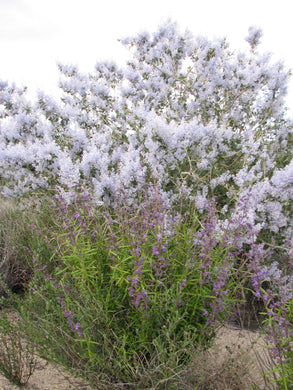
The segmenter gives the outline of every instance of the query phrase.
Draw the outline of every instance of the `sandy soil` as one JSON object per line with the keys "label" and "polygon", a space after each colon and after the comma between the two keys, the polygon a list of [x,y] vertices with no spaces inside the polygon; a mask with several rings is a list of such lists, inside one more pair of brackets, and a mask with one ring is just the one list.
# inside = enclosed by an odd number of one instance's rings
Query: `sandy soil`
{"label": "sandy soil", "polygon": [[[37,368],[34,373],[25,387],[21,387],[27,390],[72,390],[76,389],[83,390],[90,390],[90,387],[85,385],[81,383],[79,385],[76,378],[72,377],[65,372],[57,366],[47,362],[45,360],[38,358]],[[10,383],[4,376],[0,375],[0,390],[17,390],[21,389],[17,386]]]}
{"label": "sandy soil", "polygon": [[[246,374],[250,381],[258,385],[260,389],[273,389],[273,387],[268,387],[264,380],[260,366],[260,362],[263,367],[267,365],[267,372],[270,368],[270,366],[267,349],[264,347],[265,343],[264,338],[259,333],[231,327],[224,327],[219,331],[215,345],[208,353],[209,357],[209,366],[212,365],[216,366],[226,361],[236,361],[241,356],[242,363],[245,364]],[[37,357],[37,365],[35,370],[28,383],[24,388],[27,390],[72,390],[76,389],[83,390],[91,390],[90,387],[80,382],[56,365],[50,363],[43,359]],[[4,376],[0,374],[0,390],[19,390],[19,387],[10,383]],[[17,315],[13,312],[9,312],[9,317],[13,320],[17,320]]]}
{"label": "sandy soil", "polygon": [[266,346],[267,343],[264,337],[261,333],[243,329],[224,327],[219,332],[216,341],[216,343],[212,350],[214,349],[218,360],[234,361],[240,367],[241,365],[240,371],[244,374],[247,381],[258,386],[259,389],[264,390],[271,390],[275,389],[274,385],[268,383],[264,378],[264,371],[268,372],[273,369],[273,364],[269,354],[269,350]]}

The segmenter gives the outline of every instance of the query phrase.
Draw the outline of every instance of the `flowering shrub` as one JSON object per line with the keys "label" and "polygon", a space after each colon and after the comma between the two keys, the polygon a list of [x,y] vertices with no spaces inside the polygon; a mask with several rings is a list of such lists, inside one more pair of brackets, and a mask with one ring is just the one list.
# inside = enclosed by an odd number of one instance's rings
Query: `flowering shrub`
{"label": "flowering shrub", "polygon": [[235,280],[235,257],[229,241],[224,241],[215,228],[217,220],[213,205],[209,205],[207,219],[200,223],[194,209],[184,216],[166,209],[161,199],[159,189],[149,187],[140,194],[139,209],[129,206],[124,194],[115,200],[112,207],[99,209],[82,188],[72,199],[69,205],[59,193],[54,206],[56,214],[56,228],[45,233],[57,250],[50,262],[34,254],[35,275],[26,300],[21,303],[22,316],[29,330],[27,335],[34,340],[41,340],[46,356],[80,370],[81,374],[92,382],[103,383],[112,387],[120,382],[145,386],[162,383],[175,383],[177,374],[185,369],[198,346],[206,346],[213,338],[218,327],[232,310],[237,288]]}
{"label": "flowering shrub", "polygon": [[[56,230],[45,238],[45,244],[57,250],[52,260],[35,258],[35,273],[30,295],[26,301],[36,333],[41,331],[53,335],[52,354],[63,358],[70,365],[80,365],[92,372],[103,367],[103,382],[115,381],[117,373],[126,380],[133,380],[137,368],[146,364],[161,367],[163,362],[171,371],[188,360],[191,350],[187,346],[213,337],[215,327],[227,313],[242,270],[250,271],[254,295],[262,301],[268,318],[268,330],[285,388],[291,384],[292,362],[291,339],[292,277],[283,275],[279,265],[292,256],[293,142],[292,121],[287,117],[284,102],[289,74],[281,63],[272,63],[269,56],[258,51],[262,31],[250,27],[247,39],[249,51],[233,53],[225,39],[210,41],[202,37],[195,38],[188,32],[181,34],[174,23],[168,22],[152,35],[145,33],[121,41],[134,55],[125,68],[120,70],[115,63],[99,62],[92,74],[83,74],[74,66],[60,65],[62,98],[58,101],[40,92],[36,102],[28,102],[24,90],[0,81],[0,185],[2,194],[7,197],[18,196],[41,188],[61,191],[56,207]],[[76,198],[74,189],[77,182],[85,189]],[[271,247],[271,264],[264,262]],[[38,317],[43,311],[47,316],[45,322]]]}
{"label": "flowering shrub", "polygon": [[115,64],[107,62],[97,63],[94,74],[83,74],[74,66],[59,65],[61,75],[60,86],[63,92],[60,102],[40,93],[36,103],[26,101],[25,92],[4,82],[0,83],[0,168],[2,193],[7,196],[17,195],[40,187],[46,188],[57,185],[65,188],[79,182],[89,189],[98,202],[109,204],[122,186],[130,202],[134,202],[143,186],[144,178],[155,179],[162,189],[162,197],[167,207],[175,205],[182,194],[191,199],[199,212],[204,211],[207,199],[215,197],[218,210],[223,213],[223,224],[239,199],[249,192],[251,196],[247,217],[260,232],[263,240],[275,245],[282,245],[292,241],[292,184],[293,180],[292,139],[292,121],[287,118],[284,103],[289,73],[280,62],[271,64],[270,55],[258,52],[261,31],[251,27],[247,39],[250,51],[233,53],[225,39],[211,41],[202,37],[195,38],[188,32],[181,34],[174,23],[168,22],[152,35],[143,32],[136,37],[124,39],[122,43],[132,52],[133,58],[123,70]]}
{"label": "flowering shrub", "polygon": [[[206,206],[208,215],[200,219],[192,204],[186,212],[186,204],[182,204],[179,211],[169,210],[162,201],[160,188],[146,183],[139,195],[137,206],[129,205],[127,196],[122,191],[108,207],[99,207],[85,189],[80,186],[72,194],[70,204],[62,195],[62,191],[56,196],[52,209],[53,225],[40,231],[35,226],[31,227],[55,252],[51,259],[43,255],[38,245],[30,251],[34,276],[28,285],[26,297],[20,301],[22,325],[28,339],[36,343],[40,354],[73,369],[96,388],[110,389],[155,387],[159,389],[180,385],[193,357],[203,346],[207,347],[213,340],[219,326],[231,316],[241,295],[247,290],[252,290],[256,298],[262,301],[268,341],[280,378],[280,388],[287,389],[292,377],[292,315],[292,275],[284,276],[276,263],[266,264],[268,253],[263,244],[258,244],[258,230],[253,228],[245,217],[245,211],[249,198],[243,199],[237,205],[226,225],[220,231],[215,201]],[[246,244],[242,246],[243,236]]]}

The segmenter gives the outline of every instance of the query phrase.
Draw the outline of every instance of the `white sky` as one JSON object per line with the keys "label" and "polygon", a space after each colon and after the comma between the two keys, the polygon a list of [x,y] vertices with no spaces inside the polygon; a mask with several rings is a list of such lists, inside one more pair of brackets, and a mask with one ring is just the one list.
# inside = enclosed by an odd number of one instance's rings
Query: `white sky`
{"label": "white sky", "polygon": [[[292,0],[158,0],[19,0],[0,0],[0,79],[16,82],[18,86],[25,85],[32,92],[39,88],[50,94],[56,94],[58,80],[57,61],[69,64],[76,64],[83,72],[92,71],[97,60],[111,59],[122,64],[126,57],[126,49],[116,40],[129,36],[133,36],[144,30],[155,31],[160,24],[170,18],[177,22],[182,32],[187,28],[197,35],[205,35],[210,38],[226,36],[232,48],[244,47],[249,25],[254,25],[263,29],[263,34],[261,49],[272,52],[276,59],[282,59],[288,68],[293,68],[293,43]],[[293,77],[292,77],[287,104],[293,113]]]}

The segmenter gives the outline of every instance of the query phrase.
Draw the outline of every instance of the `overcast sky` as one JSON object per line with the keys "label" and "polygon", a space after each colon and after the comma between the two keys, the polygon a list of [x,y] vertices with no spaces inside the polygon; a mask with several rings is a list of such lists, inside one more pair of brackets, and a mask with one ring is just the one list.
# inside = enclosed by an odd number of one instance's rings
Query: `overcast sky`
{"label": "overcast sky", "polygon": [[[126,60],[126,51],[117,39],[132,36],[144,30],[155,31],[160,24],[170,18],[177,22],[182,32],[187,28],[197,35],[205,35],[210,38],[226,36],[232,47],[236,49],[246,44],[244,40],[249,26],[254,25],[263,29],[262,50],[274,53],[274,58],[283,60],[288,68],[293,68],[293,44],[292,0],[178,0],[103,0],[0,0],[0,79],[16,82],[19,86],[26,85],[32,92],[39,88],[50,94],[54,94],[57,88],[58,80],[57,61],[78,65],[82,71],[92,71],[96,62],[103,59],[111,59],[121,63]],[[293,113],[293,78],[290,84],[290,92],[287,104]]]}

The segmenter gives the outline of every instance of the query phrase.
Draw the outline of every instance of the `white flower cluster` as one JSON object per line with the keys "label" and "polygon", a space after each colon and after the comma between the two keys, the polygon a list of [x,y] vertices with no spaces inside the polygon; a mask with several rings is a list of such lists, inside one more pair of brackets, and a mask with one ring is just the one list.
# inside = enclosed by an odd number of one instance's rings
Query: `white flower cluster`
{"label": "white flower cluster", "polygon": [[[233,53],[225,39],[212,41],[203,37],[195,38],[188,32],[181,34],[174,23],[168,22],[152,35],[145,33],[122,41],[134,55],[125,69],[119,69],[116,64],[109,62],[98,63],[93,74],[82,74],[76,67],[60,65],[62,97],[58,102],[40,92],[37,102],[28,102],[23,91],[4,82],[0,82],[0,157],[1,191],[6,196],[18,195],[36,188],[55,186],[70,188],[78,182],[90,189],[98,202],[110,203],[112,198],[122,187],[130,202],[135,201],[137,192],[147,180],[155,180],[162,189],[162,195],[167,207],[177,201],[182,194],[189,197],[200,212],[205,209],[207,199],[215,196],[218,207],[226,213],[232,210],[238,200],[249,193],[247,219],[264,231],[292,240],[293,159],[293,144],[292,121],[287,119],[284,104],[289,73],[281,63],[271,63],[270,56],[252,50],[248,53]],[[259,42],[260,30],[250,29],[248,40],[253,49]]]}

